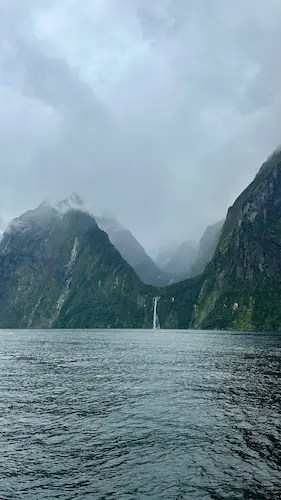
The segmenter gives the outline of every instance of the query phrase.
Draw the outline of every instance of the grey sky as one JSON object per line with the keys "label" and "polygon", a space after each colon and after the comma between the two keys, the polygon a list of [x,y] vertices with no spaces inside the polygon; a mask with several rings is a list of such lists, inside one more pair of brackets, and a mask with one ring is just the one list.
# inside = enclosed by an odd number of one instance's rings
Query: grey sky
{"label": "grey sky", "polygon": [[113,212],[125,226],[129,227],[151,254],[172,240],[199,238],[207,224],[215,222],[224,216],[229,205],[253,177],[264,159],[281,141],[280,121],[281,103],[281,0],[131,0],[0,0],[0,148],[1,154],[0,213],[5,220],[41,202],[46,197],[63,197],[76,190],[85,201]]}

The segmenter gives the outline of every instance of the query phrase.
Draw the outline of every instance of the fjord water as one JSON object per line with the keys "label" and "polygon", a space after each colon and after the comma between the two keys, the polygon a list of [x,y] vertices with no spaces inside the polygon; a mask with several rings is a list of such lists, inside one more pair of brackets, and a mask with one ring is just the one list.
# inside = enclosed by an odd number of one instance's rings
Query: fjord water
{"label": "fjord water", "polygon": [[0,332],[0,499],[96,499],[158,499],[243,499],[268,500],[281,498],[281,397],[280,384],[281,362],[281,336],[277,334],[209,333],[153,331],[32,331]]}

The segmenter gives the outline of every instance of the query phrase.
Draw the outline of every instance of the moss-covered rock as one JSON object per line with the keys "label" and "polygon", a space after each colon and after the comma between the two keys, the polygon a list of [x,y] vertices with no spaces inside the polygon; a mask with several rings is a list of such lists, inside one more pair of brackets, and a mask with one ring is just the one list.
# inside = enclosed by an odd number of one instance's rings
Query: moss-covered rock
{"label": "moss-covered rock", "polygon": [[202,288],[197,301],[194,325],[199,328],[230,328],[248,330],[281,330],[281,243],[280,234],[281,200],[281,153],[276,151],[262,167],[254,180],[240,196],[229,210],[219,243],[213,259],[205,271]]}

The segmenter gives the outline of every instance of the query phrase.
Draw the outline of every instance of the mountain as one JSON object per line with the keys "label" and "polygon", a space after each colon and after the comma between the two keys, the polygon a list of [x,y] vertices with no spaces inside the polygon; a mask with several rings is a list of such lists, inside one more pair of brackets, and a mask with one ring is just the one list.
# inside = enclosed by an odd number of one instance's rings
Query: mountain
{"label": "mountain", "polygon": [[163,270],[165,266],[177,250],[179,245],[175,245],[175,242],[170,242],[170,244],[160,249],[155,259],[155,262],[159,268]]}
{"label": "mountain", "polygon": [[[263,165],[253,181],[243,192],[228,211],[213,258],[202,274],[179,283],[164,287],[145,286],[134,271],[110,241],[107,234],[99,228],[94,218],[71,198],[52,207],[45,202],[36,209],[27,212],[13,221],[6,230],[0,245],[0,328],[108,328],[150,328],[152,324],[154,298],[159,297],[157,312],[162,328],[186,328],[258,330],[281,330],[281,152],[275,152]],[[214,243],[214,238],[205,239]]]}
{"label": "mountain", "polygon": [[203,282],[195,308],[193,323],[196,328],[215,328],[224,329],[228,328],[254,330],[281,330],[281,173],[281,152],[277,151],[264,163],[253,181],[237,199],[228,212],[214,257],[204,273]]}
{"label": "mountain", "polygon": [[160,289],[160,294],[159,292],[160,299],[158,303],[157,311],[161,327],[161,328],[174,329],[188,329],[193,327],[194,315],[194,308],[202,286],[203,280],[203,276],[202,275],[177,283],[176,283]]}
{"label": "mountain", "polygon": [[201,239],[199,243],[199,247],[197,256],[190,271],[190,276],[196,276],[202,273],[213,257],[219,240],[224,222],[224,220],[222,220],[213,225],[208,226]]}
{"label": "mountain", "polygon": [[195,301],[202,283],[196,278],[177,285],[157,288],[145,285],[110,241],[107,234],[99,228],[94,217],[84,211],[84,207],[73,196],[56,204],[44,202],[35,209],[26,212],[11,222],[4,234],[0,247],[0,328],[151,328],[153,320],[154,297],[159,296],[158,312],[161,326],[165,328],[187,328],[191,323]]}
{"label": "mountain", "polygon": [[176,281],[186,279],[189,275],[196,258],[197,254],[197,244],[192,241],[186,241],[181,244],[176,250],[162,269]]}
{"label": "mountain", "polygon": [[218,243],[224,222],[224,220],[222,220],[213,225],[208,226],[201,239],[199,245],[192,241],[188,241],[184,242],[178,247],[172,251],[171,248],[161,252],[160,253],[157,259],[157,263],[166,274],[173,278],[173,282],[177,282],[182,281],[188,278],[197,276],[201,274],[212,259],[214,255],[216,247]]}
{"label": "mountain", "polygon": [[107,233],[111,242],[130,266],[131,266],[144,284],[158,286],[168,284],[170,280],[169,276],[158,267],[155,263],[147,254],[144,249],[129,230],[125,229],[115,218],[112,214],[105,214],[101,216],[95,216],[98,226]]}
{"label": "mountain", "polygon": [[37,209],[29,211],[13,221],[5,232],[0,247],[0,328],[64,328],[151,327],[153,306],[152,293],[149,287],[145,288],[136,274],[111,243],[106,233],[100,229],[92,216],[77,209],[72,209],[73,199],[69,198],[54,208],[46,203],[41,204]]}

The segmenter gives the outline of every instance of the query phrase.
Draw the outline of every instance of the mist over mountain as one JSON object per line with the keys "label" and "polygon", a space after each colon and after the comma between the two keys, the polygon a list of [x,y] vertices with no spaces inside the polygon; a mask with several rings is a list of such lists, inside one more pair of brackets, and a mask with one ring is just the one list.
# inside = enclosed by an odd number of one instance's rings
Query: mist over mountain
{"label": "mist over mountain", "polygon": [[49,328],[62,327],[77,328],[82,326],[86,328],[128,327],[150,326],[152,299],[146,304],[147,299],[142,283],[133,270],[122,258],[120,254],[110,242],[106,233],[100,230],[94,218],[83,210],[72,207],[73,198],[71,197],[54,207],[43,202],[37,209],[28,211],[13,221],[5,232],[0,247],[0,326],[12,328]]}
{"label": "mist over mountain", "polygon": [[0,242],[2,239],[4,231],[4,227],[5,227],[3,219],[2,218],[0,214]]}
{"label": "mist over mountain", "polygon": [[117,2],[113,0],[90,2],[59,0],[1,0],[0,5],[0,136],[1,154],[0,213],[10,220],[33,206],[37,206],[51,194],[61,200],[76,190],[87,205],[94,202],[109,211],[129,229],[148,255],[153,257],[171,242],[199,241],[206,227],[223,218],[228,208],[256,173],[256,168],[280,143],[279,123],[281,106],[280,93],[279,49],[281,42],[281,3],[276,0],[267,3],[261,0],[237,1],[232,3],[216,2],[203,6],[201,1],[137,0]]}
{"label": "mist over mountain", "polygon": [[[207,229],[201,241],[199,252],[210,259],[210,249],[214,254],[206,268],[197,276],[169,286],[156,287],[145,285],[135,271],[121,255],[76,194],[56,203],[43,202],[36,209],[27,211],[12,221],[5,230],[0,246],[0,327],[5,328],[64,328],[97,328],[152,327],[155,297],[159,297],[157,314],[162,328],[195,328],[262,330],[281,330],[280,284],[281,262],[281,242],[280,238],[281,202],[281,153],[277,150],[263,165],[252,182],[241,194],[228,211],[226,219]],[[123,231],[119,223],[110,218],[102,223],[113,233]],[[124,248],[131,252],[132,235],[128,241]]]}
{"label": "mist over mountain", "polygon": [[156,261],[159,265],[171,278],[171,282],[179,282],[191,277],[197,276],[203,272],[207,265],[212,259],[216,249],[220,236],[224,222],[223,220],[207,227],[198,243],[191,241],[185,241],[177,247],[166,248],[159,253]]}
{"label": "mist over mountain", "polygon": [[[278,326],[278,285],[274,279],[273,267],[278,276],[278,219],[279,195],[276,180],[279,175],[278,150],[257,172],[259,167],[280,144],[281,80],[279,49],[281,45],[281,1],[218,2],[147,0],[86,2],[61,0],[1,0],[0,5],[0,142],[1,159],[0,210],[5,231],[1,244],[2,324],[15,317],[23,325],[36,305],[35,295],[48,301],[53,315],[66,292],[70,306],[63,306],[55,324],[70,325],[72,306],[78,306],[77,322],[101,324],[101,317],[93,316],[91,308],[102,308],[101,297],[111,297],[107,303],[104,324],[120,325],[119,304],[124,314],[130,286],[134,289],[124,324],[148,324],[146,310],[153,308],[153,297],[162,296],[157,302],[162,325],[200,326],[246,324],[250,327]],[[47,303],[34,312],[35,325],[46,324]],[[201,240],[196,258],[183,242]],[[255,200],[257,215],[250,223],[244,215]],[[255,186],[244,203],[239,196],[247,185]],[[74,275],[82,288],[76,305],[72,290],[78,291]],[[189,276],[195,277],[179,284],[163,285]],[[258,295],[258,284],[266,296],[263,305]],[[98,299],[87,302],[86,288]],[[226,220],[223,226],[210,227],[216,221]],[[50,267],[50,281],[43,269],[45,264]],[[262,208],[271,215],[262,222]],[[114,301],[112,322],[107,316]],[[44,202],[50,195],[61,201]],[[205,287],[196,299],[202,279]],[[235,219],[232,230],[224,229]],[[244,304],[232,311],[233,303]],[[38,207],[36,213],[28,211],[29,207]],[[257,271],[255,251],[260,257]],[[152,258],[161,252],[156,264]],[[35,294],[28,299],[27,290]],[[228,206],[234,207],[227,216]]]}
{"label": "mist over mountain", "polygon": [[165,285],[169,283],[170,280],[168,272],[167,274],[157,266],[155,262],[148,256],[144,249],[130,231],[123,227],[112,214],[96,216],[95,218],[99,227],[107,233],[111,242],[120,253],[122,256],[135,271],[144,284],[153,285]]}
{"label": "mist over mountain", "polygon": [[172,279],[174,281],[181,281],[189,277],[192,267],[196,259],[198,250],[196,242],[190,241],[183,241],[174,251],[165,263],[162,268]]}
{"label": "mist over mountain", "polygon": [[213,225],[209,226],[204,233],[199,243],[198,250],[196,257],[191,268],[190,269],[189,276],[195,276],[201,274],[212,259],[214,255],[221,233],[224,222],[224,220],[222,220]]}
{"label": "mist over mountain", "polygon": [[196,306],[194,322],[195,326],[201,328],[229,328],[251,330],[281,330],[280,288],[281,250],[281,235],[280,231],[281,211],[281,151],[276,151],[262,166],[252,182],[241,194],[229,209],[226,218],[215,254],[203,275],[203,282]]}

